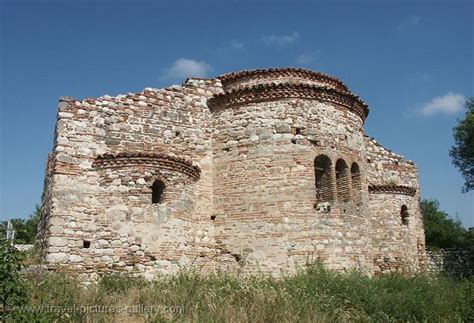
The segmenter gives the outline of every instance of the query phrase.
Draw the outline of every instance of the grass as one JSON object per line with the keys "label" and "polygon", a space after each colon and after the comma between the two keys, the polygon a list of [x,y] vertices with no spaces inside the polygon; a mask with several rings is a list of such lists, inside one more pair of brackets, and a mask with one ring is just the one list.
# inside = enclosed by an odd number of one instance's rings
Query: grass
{"label": "grass", "polygon": [[[151,283],[139,277],[127,277],[116,275],[105,276],[96,284],[86,288],[74,279],[59,273],[51,274],[33,274],[27,277],[28,291],[28,306],[49,306],[49,310],[44,310],[33,313],[26,311],[11,313],[11,320],[36,322],[75,321],[107,322],[114,321],[139,322],[184,321],[211,322],[400,322],[472,322],[474,318],[474,283],[472,279],[420,274],[413,276],[390,275],[372,279],[357,272],[340,273],[327,270],[320,266],[312,266],[297,274],[279,279],[263,276],[242,278],[219,273],[204,276],[198,273],[184,270],[172,277],[160,277]],[[120,313],[60,313],[60,311],[75,306],[99,306],[125,311]],[[153,309],[156,313],[146,314],[131,313],[138,310],[139,303],[145,309]]]}

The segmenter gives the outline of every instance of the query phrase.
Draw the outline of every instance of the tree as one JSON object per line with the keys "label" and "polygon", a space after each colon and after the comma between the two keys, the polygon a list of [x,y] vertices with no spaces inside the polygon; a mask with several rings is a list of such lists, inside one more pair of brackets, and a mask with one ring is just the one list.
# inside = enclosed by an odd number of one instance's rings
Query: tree
{"label": "tree", "polygon": [[474,189],[474,97],[472,97],[466,101],[465,107],[467,111],[463,119],[459,120],[458,125],[453,130],[453,134],[455,142],[450,151],[450,155],[453,160],[453,164],[459,169],[465,180],[465,183],[463,188],[463,192],[467,192]]}
{"label": "tree", "polygon": [[[35,210],[29,217],[28,219],[22,219],[18,218],[10,220],[16,233],[15,234],[15,243],[32,244],[35,242],[36,238],[37,230],[40,219],[40,207],[36,204]],[[5,237],[7,222],[9,221],[2,221],[0,228],[0,239]]]}
{"label": "tree", "polygon": [[467,248],[472,248],[474,242],[472,232],[470,232],[463,227],[460,221],[451,219],[448,214],[440,210],[439,209],[439,202],[436,200],[422,200],[420,204],[424,224],[426,245],[429,247],[442,248],[456,247]]}

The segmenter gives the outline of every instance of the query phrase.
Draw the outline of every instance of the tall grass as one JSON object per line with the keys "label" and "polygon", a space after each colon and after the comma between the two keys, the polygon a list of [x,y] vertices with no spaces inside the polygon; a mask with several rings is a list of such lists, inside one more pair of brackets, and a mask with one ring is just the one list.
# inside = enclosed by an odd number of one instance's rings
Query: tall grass
{"label": "tall grass", "polygon": [[[474,281],[465,278],[461,279],[421,274],[409,277],[394,274],[378,278],[371,278],[357,272],[340,273],[327,270],[319,266],[313,266],[297,274],[279,279],[263,276],[243,278],[222,274],[201,275],[195,272],[182,270],[178,275],[158,278],[150,283],[141,278],[115,275],[104,276],[97,285],[85,287],[73,279],[61,274],[33,275],[28,277],[29,305],[42,305],[64,307],[101,305],[125,310],[121,313],[61,313],[44,310],[36,313],[14,312],[10,318],[17,320],[44,322],[71,320],[78,321],[108,322],[115,321],[138,322],[186,321],[213,322],[373,322],[472,322],[474,318]],[[171,306],[148,314],[132,312],[140,303],[144,309],[148,306]]]}

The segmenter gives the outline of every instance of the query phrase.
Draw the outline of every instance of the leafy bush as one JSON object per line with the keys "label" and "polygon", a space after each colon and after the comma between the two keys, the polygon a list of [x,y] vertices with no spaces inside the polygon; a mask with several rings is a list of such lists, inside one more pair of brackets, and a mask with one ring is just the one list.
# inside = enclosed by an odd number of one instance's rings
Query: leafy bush
{"label": "leafy bush", "polygon": [[23,255],[12,246],[11,242],[0,238],[0,301],[2,305],[2,319],[8,317],[9,313],[8,308],[15,306],[20,306],[25,304],[27,299],[27,294],[26,285],[24,280],[20,273],[22,265]]}

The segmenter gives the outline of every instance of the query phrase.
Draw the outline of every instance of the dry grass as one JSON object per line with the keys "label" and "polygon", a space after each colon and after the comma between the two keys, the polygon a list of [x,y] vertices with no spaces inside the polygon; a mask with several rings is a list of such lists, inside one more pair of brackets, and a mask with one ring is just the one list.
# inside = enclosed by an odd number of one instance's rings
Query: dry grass
{"label": "dry grass", "polygon": [[[242,278],[219,274],[203,276],[198,273],[185,271],[173,277],[161,277],[151,283],[142,279],[114,275],[103,277],[98,284],[85,288],[73,279],[61,274],[33,275],[27,277],[29,293],[29,305],[44,305],[71,308],[75,306],[109,306],[115,309],[124,309],[124,313],[54,313],[43,310],[36,313],[12,313],[11,319],[42,322],[62,321],[115,322],[151,322],[174,321],[220,322],[374,322],[464,321],[469,322],[474,319],[474,281],[466,279],[456,279],[439,276],[418,275],[411,277],[396,275],[377,278],[370,278],[356,272],[344,273],[335,273],[318,266],[314,266],[298,274],[277,280],[267,276]],[[132,309],[140,304],[144,307],[173,306],[175,310],[164,310],[151,314],[127,313],[127,309]]]}

